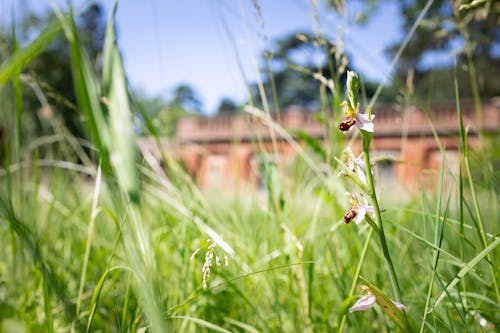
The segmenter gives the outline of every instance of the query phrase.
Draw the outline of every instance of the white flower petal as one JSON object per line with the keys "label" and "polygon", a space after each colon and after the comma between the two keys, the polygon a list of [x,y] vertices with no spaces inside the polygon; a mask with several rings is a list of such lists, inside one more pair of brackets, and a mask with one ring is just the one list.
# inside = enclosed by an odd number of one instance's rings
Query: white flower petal
{"label": "white flower petal", "polygon": [[396,307],[401,310],[406,310],[407,307],[405,305],[393,300],[391,300]]}
{"label": "white flower petal", "polygon": [[369,119],[367,114],[359,113],[357,113],[356,116],[357,123],[356,123],[359,128],[368,132],[374,132],[374,125],[373,120],[375,116],[373,114],[371,120]]}
{"label": "white flower petal", "polygon": [[358,166],[365,174],[366,172],[366,165],[363,159],[359,158],[355,158],[354,160],[354,164]]}
{"label": "white flower petal", "polygon": [[365,205],[358,203],[358,205],[364,209],[367,213],[373,214],[374,212],[374,207],[369,205]]}
{"label": "white flower petal", "polygon": [[356,224],[358,224],[362,222],[367,212],[367,211],[363,205],[359,205],[359,207],[357,211],[357,214],[354,220]]}
{"label": "white flower petal", "polygon": [[350,312],[363,311],[370,310],[373,305],[376,301],[376,297],[372,295],[366,295],[361,298],[351,307]]}

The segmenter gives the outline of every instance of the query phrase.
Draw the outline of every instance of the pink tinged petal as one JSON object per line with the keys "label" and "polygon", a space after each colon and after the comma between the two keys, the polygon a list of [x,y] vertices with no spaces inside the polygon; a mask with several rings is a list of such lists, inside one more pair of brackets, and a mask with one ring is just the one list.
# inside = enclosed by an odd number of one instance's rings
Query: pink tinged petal
{"label": "pink tinged petal", "polygon": [[366,295],[361,298],[351,307],[350,312],[363,311],[370,310],[373,305],[376,301],[376,297],[372,295]]}
{"label": "pink tinged petal", "polygon": [[362,222],[364,218],[367,213],[372,214],[374,213],[374,209],[373,206],[371,206],[360,204],[358,203],[359,208],[358,209],[358,213],[356,217],[355,218],[355,223],[358,224]]}
{"label": "pink tinged petal", "polygon": [[367,213],[373,214],[374,212],[374,207],[372,206],[360,204],[357,204],[361,207],[366,210]]}
{"label": "pink tinged petal", "polygon": [[354,161],[354,163],[360,167],[365,173],[366,171],[366,165],[364,161],[360,158],[355,158]]}
{"label": "pink tinged petal", "polygon": [[359,128],[368,132],[374,132],[374,125],[372,120],[373,120],[375,116],[373,114],[371,120],[369,119],[367,114],[359,113],[357,113],[356,117],[357,123],[356,123]]}
{"label": "pink tinged petal", "polygon": [[362,222],[367,212],[367,211],[363,205],[359,205],[359,208],[356,216],[354,220],[356,224],[358,224]]}
{"label": "pink tinged petal", "polygon": [[395,306],[399,309],[403,311],[404,309],[405,311],[407,307],[405,305],[393,300],[391,300]]}

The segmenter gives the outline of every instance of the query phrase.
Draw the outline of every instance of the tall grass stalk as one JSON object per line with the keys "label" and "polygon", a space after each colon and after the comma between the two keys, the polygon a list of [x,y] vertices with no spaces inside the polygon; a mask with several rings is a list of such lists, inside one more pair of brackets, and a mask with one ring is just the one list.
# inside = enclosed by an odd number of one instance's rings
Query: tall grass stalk
{"label": "tall grass stalk", "polygon": [[[22,92],[20,82],[20,68],[14,72],[12,79],[14,91],[14,100],[16,119],[15,141],[16,145],[15,154],[15,158],[16,162],[21,161],[22,157],[23,135],[23,113],[22,96]],[[15,20],[13,20],[12,23],[13,49],[13,53],[17,56],[19,48],[17,37]]]}
{"label": "tall grass stalk", "polygon": [[[447,214],[441,215],[441,210],[443,190],[444,173],[446,160],[445,159],[445,150],[441,147],[441,156],[442,164],[440,168],[439,182],[437,195],[438,195],[437,199],[435,219],[434,246],[434,251],[432,267],[431,266],[432,271],[428,289],[422,322],[420,329],[420,332],[423,332],[426,320],[428,313],[428,308],[430,303],[432,292],[434,285],[434,281],[436,277],[439,259],[441,252],[442,242],[444,234],[444,228],[446,220]],[[446,212],[448,210],[449,200],[448,198],[448,204],[446,208]]]}
{"label": "tall grass stalk", "polygon": [[[467,140],[467,133],[464,127],[463,121],[463,117],[460,105],[457,72],[457,67],[455,64],[454,90],[455,88],[455,99],[460,131],[462,159],[465,167],[465,171],[467,176],[472,199],[476,217],[478,221],[478,226],[477,231],[483,248],[487,248],[488,243],[486,237],[483,220],[473,179],[469,159],[469,148]],[[500,292],[497,281],[497,273],[496,275],[491,255],[488,253],[486,257],[488,261],[490,269],[490,273],[496,296],[497,302],[500,305]]]}
{"label": "tall grass stalk", "polygon": [[87,234],[87,238],[85,247],[85,251],[83,259],[83,263],[76,305],[76,313],[75,318],[78,318],[84,289],[84,285],[86,281],[87,269],[89,261],[90,253],[92,245],[92,241],[94,234],[95,221],[99,211],[97,207],[100,191],[101,193],[101,169],[102,168],[98,167],[97,172],[91,209],[90,214],[90,220],[88,225]]}

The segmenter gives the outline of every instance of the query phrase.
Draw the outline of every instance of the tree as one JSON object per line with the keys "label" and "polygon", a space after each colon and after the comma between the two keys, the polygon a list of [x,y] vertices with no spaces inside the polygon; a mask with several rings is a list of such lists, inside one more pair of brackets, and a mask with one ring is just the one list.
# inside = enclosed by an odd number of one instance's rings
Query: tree
{"label": "tree", "polygon": [[183,117],[195,114],[200,114],[202,111],[202,103],[196,90],[185,82],[174,87],[171,100],[167,100],[163,97],[158,96],[154,97],[150,97],[142,92],[135,92],[134,97],[134,106],[143,117],[147,117],[151,120],[157,134],[163,136],[170,138],[174,137],[178,120]]}
{"label": "tree", "polygon": [[[276,100],[280,107],[295,105],[311,108],[318,108],[320,101],[320,80],[314,78],[314,73],[320,74],[324,80],[334,79],[339,88],[343,85],[345,78],[341,75],[347,70],[348,59],[346,55],[326,38],[317,37],[308,32],[300,32],[287,35],[273,43],[274,52],[265,51],[262,57],[266,66],[264,70],[263,84],[269,104],[275,108]],[[251,88],[253,97],[259,100],[260,92],[256,83]]]}
{"label": "tree", "polygon": [[[432,63],[432,59],[455,51],[460,70],[459,74],[460,92],[462,97],[472,97],[472,90],[471,84],[472,80],[477,80],[480,95],[488,97],[500,94],[500,84],[497,79],[500,73],[500,54],[497,50],[500,46],[500,3],[492,1],[477,1],[471,5],[461,5],[461,1],[456,1],[435,0],[424,19],[420,24],[410,42],[406,47],[399,60],[394,83],[404,82],[408,71],[415,70],[414,80],[417,95],[434,99],[453,99],[453,67],[452,56],[449,62],[437,67]],[[407,0],[399,3],[399,8],[403,22],[403,31],[407,35],[427,1],[423,0]],[[393,57],[401,45],[402,41],[390,46],[388,53]],[[475,70],[475,79],[471,75],[473,66]]]}
{"label": "tree", "polygon": [[183,83],[175,87],[173,94],[173,98],[170,103],[169,103],[171,107],[181,108],[185,111],[193,113],[200,113],[202,110],[202,103],[200,98],[198,94],[195,89],[188,84]]}
{"label": "tree", "polygon": [[[290,33],[274,42],[273,52],[265,51],[262,57],[267,66],[264,70],[263,85],[268,101],[274,112],[276,101],[279,107],[300,106],[314,110],[318,110],[323,102],[331,102],[333,97],[332,90],[340,95],[345,85],[346,71],[351,68],[348,57],[341,48],[337,47],[326,37],[318,37],[308,32]],[[364,88],[367,96],[371,97],[376,89],[376,84],[372,82],[365,82]],[[254,84],[251,88],[253,99],[259,102],[261,95],[258,85]],[[321,101],[321,84],[330,86],[324,92],[325,100]],[[383,100],[393,100],[393,94],[385,94]]]}
{"label": "tree", "polygon": [[238,112],[239,108],[239,107],[236,102],[232,99],[227,97],[225,97],[221,99],[217,108],[217,113],[220,114],[233,114]]}
{"label": "tree", "polygon": [[[84,138],[86,137],[82,122],[82,116],[76,107],[76,102],[70,65],[70,50],[66,39],[62,32],[48,47],[29,63],[21,75],[23,97],[24,133],[33,136],[45,135],[51,132],[51,121],[56,117],[74,136]],[[89,5],[81,15],[76,18],[76,22],[82,45],[98,70],[99,68],[99,55],[103,45],[106,21],[103,8],[98,2]],[[19,25],[20,29],[17,34],[16,39],[21,44],[43,29],[51,21],[57,19],[51,11],[41,15],[29,12]],[[13,45],[13,36],[9,34],[2,34],[3,44]]]}

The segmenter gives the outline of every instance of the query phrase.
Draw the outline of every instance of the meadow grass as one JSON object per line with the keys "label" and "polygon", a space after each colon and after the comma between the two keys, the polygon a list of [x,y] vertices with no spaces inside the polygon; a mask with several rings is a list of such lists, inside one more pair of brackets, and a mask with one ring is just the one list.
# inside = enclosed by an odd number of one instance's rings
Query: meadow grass
{"label": "meadow grass", "polygon": [[[297,146],[301,154],[288,166],[266,165],[265,192],[247,191],[223,194],[216,190],[201,190],[165,150],[161,161],[137,157],[126,82],[114,34],[113,15],[109,22],[104,48],[102,79],[95,74],[79,41],[72,14],[59,14],[58,20],[29,45],[20,49],[0,67],[0,85],[18,78],[24,65],[49,43],[56,33],[63,31],[69,42],[78,105],[86,117],[94,157],[77,162],[65,156],[87,154],[79,140],[64,132],[37,147],[21,142],[22,105],[17,104],[17,139],[7,138],[5,163],[0,172],[0,332],[98,332],[205,332],[329,332],[333,331],[378,332],[399,330],[440,332],[449,331],[493,331],[500,326],[500,301],[498,293],[499,241],[498,189],[494,183],[481,181],[492,171],[472,164],[466,131],[461,124],[462,143],[459,170],[446,163],[445,152],[436,187],[403,200],[378,193],[377,199],[383,211],[377,224],[383,219],[385,244],[373,236],[379,231],[366,223],[346,225],[342,220],[349,203],[344,194],[356,185],[337,174],[341,167],[334,158],[347,143],[336,134],[331,137],[332,152],[314,154],[323,147],[310,144],[311,150]],[[369,285],[378,297],[402,298],[407,308],[405,312],[409,324],[398,328],[398,320],[378,305],[366,312],[348,313],[353,302],[365,293],[358,286]],[[268,123],[277,138],[287,135],[268,117],[269,111],[248,107],[248,111]],[[394,289],[385,251],[389,251],[399,287]],[[483,150],[498,138],[484,139]],[[145,119],[151,133],[155,133],[152,123]],[[13,85],[14,93],[20,94],[18,83]],[[50,149],[49,159],[39,155]],[[460,115],[460,100],[457,94],[457,108]]]}

